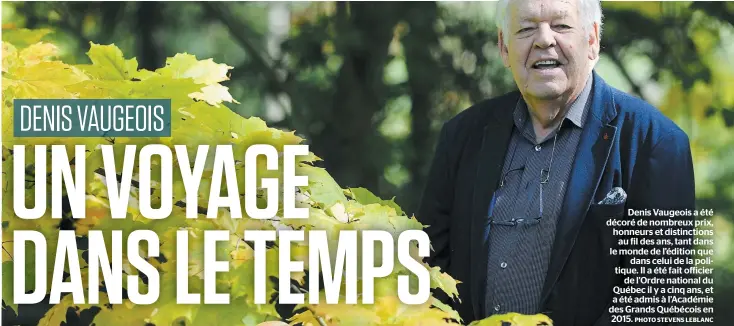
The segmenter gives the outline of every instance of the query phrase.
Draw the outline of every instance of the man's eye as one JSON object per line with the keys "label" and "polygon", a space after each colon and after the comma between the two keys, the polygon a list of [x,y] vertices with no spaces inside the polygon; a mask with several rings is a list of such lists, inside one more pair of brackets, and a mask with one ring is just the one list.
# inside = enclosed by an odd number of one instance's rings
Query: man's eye
{"label": "man's eye", "polygon": [[562,24],[555,25],[555,28],[560,29],[570,29],[571,27],[567,25],[563,24]]}
{"label": "man's eye", "polygon": [[518,31],[518,33],[522,33],[527,32],[533,29],[530,27],[525,27],[527,28],[523,28]]}

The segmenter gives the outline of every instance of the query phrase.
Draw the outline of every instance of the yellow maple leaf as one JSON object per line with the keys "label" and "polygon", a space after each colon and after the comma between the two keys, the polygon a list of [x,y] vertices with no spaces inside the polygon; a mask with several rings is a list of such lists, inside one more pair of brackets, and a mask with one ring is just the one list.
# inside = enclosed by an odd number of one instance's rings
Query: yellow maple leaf
{"label": "yellow maple leaf", "polygon": [[166,66],[155,71],[163,76],[175,78],[192,78],[196,84],[200,84],[211,85],[223,81],[229,80],[227,73],[232,67],[225,64],[216,64],[211,58],[206,60],[197,60],[196,56],[185,53],[180,53],[166,60]]}
{"label": "yellow maple leaf", "polygon": [[38,42],[20,51],[19,56],[23,61],[23,64],[28,66],[37,64],[41,62],[49,59],[56,56],[58,53],[58,47],[50,43]]}
{"label": "yellow maple leaf", "polygon": [[213,85],[208,85],[202,88],[200,92],[196,92],[189,94],[190,97],[197,100],[201,100],[213,106],[218,107],[222,102],[239,103],[238,101],[234,100],[228,90],[228,87],[223,86],[219,84],[211,84]]}
{"label": "yellow maple leaf", "polygon": [[381,325],[381,319],[377,314],[375,310],[362,305],[340,303],[338,304],[299,305],[296,309],[306,306],[310,311],[296,315],[291,320],[292,324],[299,321],[306,325],[320,325],[316,317],[320,317],[327,325],[352,325],[356,326],[365,325]]}

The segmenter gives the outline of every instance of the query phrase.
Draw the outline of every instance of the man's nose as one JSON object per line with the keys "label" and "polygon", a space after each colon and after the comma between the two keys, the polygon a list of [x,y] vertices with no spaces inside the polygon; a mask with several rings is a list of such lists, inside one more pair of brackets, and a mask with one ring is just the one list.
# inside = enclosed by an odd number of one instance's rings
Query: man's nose
{"label": "man's nose", "polygon": [[538,29],[538,33],[536,35],[535,39],[534,46],[541,48],[546,48],[554,46],[556,42],[554,32],[548,24],[541,24]]}

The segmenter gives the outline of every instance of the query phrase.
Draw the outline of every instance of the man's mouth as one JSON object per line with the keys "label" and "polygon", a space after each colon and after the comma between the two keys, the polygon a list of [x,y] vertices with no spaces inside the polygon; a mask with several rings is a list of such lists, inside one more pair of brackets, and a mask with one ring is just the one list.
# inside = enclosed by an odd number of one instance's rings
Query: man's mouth
{"label": "man's mouth", "polygon": [[556,60],[542,60],[533,64],[532,67],[534,69],[549,69],[556,68],[561,66],[560,62]]}

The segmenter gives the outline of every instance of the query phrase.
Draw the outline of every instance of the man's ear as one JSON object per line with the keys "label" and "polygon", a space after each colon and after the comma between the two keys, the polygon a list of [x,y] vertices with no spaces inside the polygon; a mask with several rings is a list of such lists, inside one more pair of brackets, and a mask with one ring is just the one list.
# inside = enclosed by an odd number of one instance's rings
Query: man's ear
{"label": "man's ear", "polygon": [[592,28],[589,32],[588,38],[589,46],[589,60],[597,60],[600,55],[600,47],[599,28],[599,24],[595,22],[592,26]]}
{"label": "man's ear", "polygon": [[509,56],[508,51],[507,44],[505,44],[503,36],[503,31],[499,29],[498,38],[498,46],[502,60],[504,65],[509,68],[510,67],[508,58]]}

